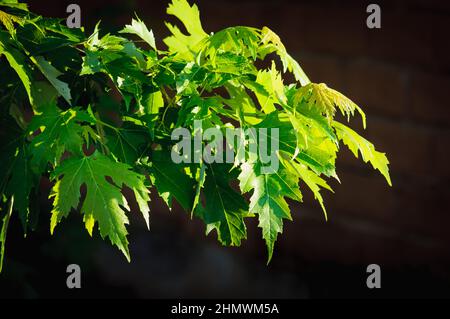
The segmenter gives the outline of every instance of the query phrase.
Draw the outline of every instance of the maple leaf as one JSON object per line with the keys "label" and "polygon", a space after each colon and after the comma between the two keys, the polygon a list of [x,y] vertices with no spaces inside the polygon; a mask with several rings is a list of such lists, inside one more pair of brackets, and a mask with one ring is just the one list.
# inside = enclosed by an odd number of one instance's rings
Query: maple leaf
{"label": "maple leaf", "polygon": [[200,197],[202,189],[204,186],[206,178],[206,173],[207,165],[202,161],[198,170],[198,178],[195,195],[191,211],[191,217],[193,216],[195,209],[196,211],[197,206],[200,202]]}
{"label": "maple leaf", "polygon": [[14,34],[15,29],[14,28],[14,23],[23,24],[23,19],[14,15],[10,14],[7,13],[1,10],[0,11],[0,21],[11,34]]}
{"label": "maple leaf", "polygon": [[248,206],[243,197],[229,186],[230,175],[229,171],[231,166],[226,164],[207,164],[206,177],[203,192],[205,200],[205,207],[201,209],[201,217],[207,225],[207,233],[211,232],[213,229],[217,231],[219,241],[224,245],[231,246],[240,246],[242,240],[246,239],[247,233],[246,227],[244,222],[244,218],[249,216],[247,212]]}
{"label": "maple leaf", "polygon": [[249,212],[258,216],[259,220],[259,227],[262,228],[262,232],[268,251],[268,264],[272,258],[275,242],[279,233],[283,232],[283,219],[292,220],[289,207],[285,199],[287,197],[298,201],[302,201],[302,196],[298,188],[298,177],[282,169],[273,174],[261,174],[259,164],[247,162],[241,165],[241,173],[238,178],[240,182],[240,188],[243,194],[253,190],[253,193],[250,199],[250,203]]}
{"label": "maple leaf", "polygon": [[156,151],[152,153],[152,158],[151,162],[147,163],[147,167],[151,174],[151,179],[159,194],[171,209],[174,197],[180,205],[187,211],[191,210],[193,204],[194,192],[194,182],[187,174],[183,166],[179,164],[175,164],[172,160],[169,152],[161,151]]}
{"label": "maple leaf", "polygon": [[[324,132],[313,127],[306,127],[306,137],[308,141],[307,146],[300,148],[298,140],[304,138],[298,135],[298,127],[292,126],[292,117],[285,113],[274,111],[266,116],[266,118],[255,126],[255,128],[278,128],[279,135],[269,138],[276,140],[279,146],[279,150],[284,151],[289,154],[292,158],[296,158],[303,163],[307,165],[317,173],[319,174],[323,173],[327,176],[335,176],[335,169],[334,165],[337,148],[334,142],[324,136]],[[265,134],[261,132],[259,134]]]}
{"label": "maple leaf", "polygon": [[68,151],[76,155],[81,155],[83,141],[81,136],[82,132],[82,127],[77,123],[81,121],[90,121],[90,116],[84,111],[77,109],[71,109],[66,111],[62,111],[54,104],[49,104],[40,106],[40,113],[34,116],[27,128],[30,135],[40,130],[40,134],[33,137],[30,147],[32,151],[32,156],[31,163],[35,168],[37,172],[41,172],[45,169],[45,165],[49,162],[53,164],[59,161],[64,152]]}
{"label": "maple leaf", "polygon": [[[81,207],[81,211],[84,215],[83,219],[87,230],[92,235],[94,226],[97,221],[102,238],[109,237],[110,241],[122,251],[128,260],[130,260],[128,247],[127,232],[125,225],[129,222],[124,210],[129,210],[127,200],[121,192],[122,184],[132,189],[140,209],[148,225],[149,221],[149,209],[147,203],[150,199],[148,190],[144,184],[144,176],[131,171],[128,165],[117,162],[96,151],[93,155],[86,157],[76,157],[65,160],[61,165],[56,168],[52,176],[56,182],[49,197],[54,198],[51,222],[51,233],[55,230],[56,225],[74,209],[78,207],[81,195],[80,191],[81,185],[86,185],[86,196]],[[110,177],[113,183],[108,181],[106,177]]]}
{"label": "maple leaf", "polygon": [[152,31],[148,29],[144,22],[137,18],[137,21],[136,19],[132,19],[132,21],[131,25],[126,25],[124,29],[119,32],[120,33],[126,33],[133,34],[137,35],[142,39],[148,44],[149,44],[152,49],[156,50],[156,48],[155,39]]}
{"label": "maple leaf", "polygon": [[106,128],[105,130],[107,142],[107,145],[112,153],[122,162],[130,165],[134,165],[141,155],[147,144],[147,132],[142,126],[130,121],[125,121],[120,128]]}
{"label": "maple leaf", "polygon": [[69,105],[71,104],[71,93],[68,84],[57,78],[63,74],[41,56],[36,57],[32,57],[32,60],[43,74],[54,87],[61,96],[66,100]]}
{"label": "maple leaf", "polygon": [[298,177],[300,179],[308,186],[313,193],[315,198],[319,203],[324,213],[326,221],[328,218],[326,210],[323,202],[323,198],[319,191],[321,187],[332,191],[331,187],[319,176],[312,171],[307,168],[306,165],[297,163],[291,159],[284,153],[282,151],[279,155],[284,167],[286,167],[287,171],[291,174]]}
{"label": "maple leaf", "polygon": [[354,115],[355,109],[361,115],[364,128],[366,125],[366,119],[365,114],[359,106],[339,92],[330,88],[324,83],[316,84],[318,83],[309,83],[308,85],[304,86],[299,89],[295,98],[298,102],[305,101],[307,106],[311,109],[317,109],[327,117],[331,123],[331,121],[335,114],[336,108],[337,106],[343,115],[347,116],[347,119]]}
{"label": "maple leaf", "polygon": [[259,47],[260,37],[260,31],[256,28],[241,26],[234,27],[229,27],[214,34],[207,38],[202,49],[205,53],[205,55],[209,56],[213,65],[217,64],[217,58],[222,53],[231,53],[235,55],[256,60]]}
{"label": "maple leaf", "polygon": [[246,127],[249,125],[253,125],[258,124],[262,120],[259,118],[262,114],[262,112],[258,110],[254,102],[245,90],[240,90],[240,88],[235,86],[230,85],[226,85],[226,89],[230,96],[230,99],[224,100],[224,104],[231,106],[235,110],[236,110],[239,117],[240,123],[242,127]]}
{"label": "maple leaf", "polygon": [[[294,74],[296,80],[303,86],[304,86],[310,83],[309,79],[296,60],[289,55],[286,49],[279,36],[267,27],[263,27],[261,31],[261,42],[266,46],[262,48],[263,52],[265,49],[264,55],[271,51],[275,51],[279,56],[282,62],[284,68],[284,72],[288,71],[288,70]],[[270,49],[267,52],[267,46]]]}
{"label": "maple leaf", "polygon": [[37,177],[30,167],[30,152],[23,143],[18,148],[12,164],[9,169],[11,175],[5,190],[5,195],[10,198],[13,197],[15,198],[13,209],[18,211],[19,215],[25,234],[27,233],[28,227],[28,222],[30,211],[30,194],[32,189],[37,182]]}
{"label": "maple leaf", "polygon": [[198,46],[200,42],[207,38],[208,34],[204,31],[200,21],[200,14],[198,8],[195,4],[191,7],[186,0],[174,0],[168,5],[167,13],[176,17],[183,23],[189,35],[183,34],[178,27],[166,22],[166,25],[173,35],[164,39],[164,43],[168,46],[171,53],[177,53],[178,56],[184,58],[193,58]]}
{"label": "maple leaf", "polygon": [[144,94],[142,104],[142,108],[140,111],[144,114],[158,114],[160,109],[164,106],[164,100],[161,91],[157,91],[157,92],[148,93]]}
{"label": "maple leaf", "polygon": [[26,141],[25,134],[14,121],[9,121],[1,120],[0,123],[3,129],[0,135],[0,140],[4,142],[0,146],[0,162],[2,165],[2,169],[0,173],[0,199],[4,196],[8,198],[15,198],[12,209],[18,212],[24,232],[27,233],[28,227],[28,222],[30,211],[30,198],[31,192],[38,180],[38,177],[32,169],[30,162],[31,152]]}
{"label": "maple leaf", "polygon": [[[272,63],[271,69],[259,71],[256,78],[255,84],[253,84],[250,82],[245,82],[254,92],[264,113],[268,114],[276,110],[275,104],[282,105],[286,105],[287,99],[284,92],[285,90],[281,74],[277,71],[274,63]],[[259,86],[254,85],[258,83]]]}
{"label": "maple leaf", "polygon": [[12,8],[16,8],[24,11],[28,11],[28,7],[26,3],[20,3],[16,0],[3,0],[0,2],[0,6],[8,7]]}
{"label": "maple leaf", "polygon": [[380,152],[376,151],[374,145],[370,142],[364,138],[348,127],[336,121],[333,121],[333,126],[339,139],[342,140],[345,145],[347,145],[356,158],[358,158],[358,151],[361,153],[363,161],[367,163],[368,162],[372,163],[373,168],[379,170],[386,180],[389,185],[392,186],[392,183],[390,178],[388,166],[389,162],[385,154]]}
{"label": "maple leaf", "polygon": [[3,35],[0,34],[0,54],[5,56],[7,60],[10,65],[18,75],[28,95],[29,100],[31,105],[34,105],[34,86],[32,80],[32,71],[30,67],[26,62],[26,58],[24,54],[10,45],[9,39],[5,39],[5,40],[1,38]]}
{"label": "maple leaf", "polygon": [[9,201],[9,205],[8,210],[2,221],[2,227],[0,233],[0,274],[3,268],[3,265],[5,253],[6,240],[8,227],[12,213],[14,204],[14,196],[11,196],[11,197]]}

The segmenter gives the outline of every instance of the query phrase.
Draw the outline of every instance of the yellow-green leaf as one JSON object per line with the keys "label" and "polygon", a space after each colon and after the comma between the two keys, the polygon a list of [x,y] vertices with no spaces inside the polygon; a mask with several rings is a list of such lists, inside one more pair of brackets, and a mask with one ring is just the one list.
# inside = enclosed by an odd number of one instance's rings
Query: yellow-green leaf
{"label": "yellow-green leaf", "polygon": [[358,158],[358,150],[361,154],[365,163],[369,162],[372,164],[373,168],[379,170],[386,180],[389,185],[392,186],[388,166],[389,162],[385,154],[380,152],[376,151],[374,145],[351,129],[341,123],[334,121],[333,126],[339,139],[342,140],[345,145],[347,145],[356,158]]}

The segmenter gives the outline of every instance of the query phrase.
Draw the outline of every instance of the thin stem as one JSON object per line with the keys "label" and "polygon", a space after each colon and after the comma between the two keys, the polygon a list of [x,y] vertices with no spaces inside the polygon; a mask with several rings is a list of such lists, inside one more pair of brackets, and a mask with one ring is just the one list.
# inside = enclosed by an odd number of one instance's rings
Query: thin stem
{"label": "thin stem", "polygon": [[108,124],[101,121],[98,113],[95,114],[97,120],[96,123],[97,132],[100,137],[100,145],[104,154],[108,154],[107,149],[105,143],[105,134],[103,129],[103,125],[111,128],[115,130],[116,130],[116,128]]}
{"label": "thin stem", "polygon": [[105,126],[116,131],[119,131],[120,129],[121,128],[115,127],[107,123],[102,121],[98,118],[97,119],[97,123],[103,126]]}
{"label": "thin stem", "polygon": [[2,272],[4,256],[5,254],[5,247],[7,232],[8,227],[14,204],[14,195],[12,195],[10,199],[7,215],[4,217],[3,222],[2,228],[0,236],[1,245],[0,252],[0,273]]}

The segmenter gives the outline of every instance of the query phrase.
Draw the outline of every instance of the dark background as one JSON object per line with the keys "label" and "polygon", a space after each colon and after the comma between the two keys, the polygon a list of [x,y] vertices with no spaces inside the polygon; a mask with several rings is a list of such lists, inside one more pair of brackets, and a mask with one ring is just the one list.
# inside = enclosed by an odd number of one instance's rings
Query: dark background
{"label": "dark background", "polygon": [[[48,227],[50,204],[46,199],[50,186],[43,182],[42,206],[43,210],[40,231],[22,239],[19,221],[13,218],[7,243],[7,256],[4,273],[0,275],[0,297],[142,297],[146,298],[213,297],[311,298],[330,297],[450,297],[450,167],[449,163],[450,111],[448,100],[450,89],[450,48],[448,32],[450,20],[450,2],[436,0],[376,1],[382,8],[382,28],[370,30],[365,26],[367,1],[282,1],[222,0],[218,1],[197,1],[205,30],[210,33],[232,25],[268,26],[280,35],[287,48],[297,59],[314,82],[324,82],[349,96],[367,112],[368,128],[364,134],[390,158],[393,188],[389,188],[381,176],[343,150],[336,166],[343,185],[332,184],[336,194],[325,194],[330,221],[325,222],[319,206],[307,195],[303,204],[291,204],[294,222],[286,222],[284,232],[277,241],[273,261],[267,267],[265,246],[255,222],[249,224],[249,239],[239,248],[220,247],[213,235],[205,238],[203,225],[176,207],[171,213],[155,195],[151,204],[151,232],[146,231],[142,219],[133,217],[129,228],[132,263],[128,264],[119,251],[95,236],[93,241],[84,230],[80,215],[74,214],[57,229],[55,236],[50,237]],[[66,17],[65,7],[72,2],[81,5],[83,23],[89,33],[100,18],[104,29],[117,30],[130,21],[135,12],[152,28],[159,43],[168,33],[164,26],[166,1],[30,1],[31,10],[47,16]],[[82,289],[74,291],[66,289],[66,266],[73,262],[82,267]],[[366,287],[366,266],[373,263],[380,264],[382,271],[382,289],[371,290]]]}

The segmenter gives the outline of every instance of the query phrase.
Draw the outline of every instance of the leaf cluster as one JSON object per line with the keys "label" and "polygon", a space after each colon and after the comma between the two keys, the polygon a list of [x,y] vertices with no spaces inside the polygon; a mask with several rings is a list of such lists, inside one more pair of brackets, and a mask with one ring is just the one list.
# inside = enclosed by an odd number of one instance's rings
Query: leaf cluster
{"label": "leaf cluster", "polygon": [[[292,220],[288,201],[302,201],[302,193],[310,189],[326,215],[321,190],[331,190],[325,179],[338,177],[334,162],[342,143],[383,174],[390,185],[386,154],[376,151],[374,145],[335,118],[337,110],[349,119],[357,112],[361,114],[365,127],[365,116],[362,110],[347,97],[323,84],[311,83],[299,64],[287,52],[279,37],[270,28],[232,27],[213,33],[207,33],[203,28],[198,7],[183,0],[172,0],[166,12],[180,20],[177,25],[166,23],[171,35],[164,39],[165,48],[157,47],[153,32],[137,17],[116,34],[103,34],[100,23],[89,37],[83,29],[68,29],[62,20],[43,17],[28,11],[26,4],[10,0],[0,2],[0,90],[1,152],[0,190],[3,224],[1,239],[3,257],[7,229],[11,215],[18,214],[25,233],[36,228],[40,213],[36,204],[41,179],[47,177],[53,182],[50,198],[53,204],[50,221],[51,233],[73,210],[81,213],[87,230],[91,235],[97,228],[102,238],[107,238],[130,259],[127,237],[129,201],[123,194],[124,187],[131,189],[145,222],[150,223],[148,203],[150,190],[157,192],[171,209],[174,200],[194,217],[204,221],[207,233],[215,232],[221,244],[238,247],[247,236],[246,218],[257,218],[271,259],[278,234],[282,232],[284,220]],[[212,163],[175,164],[169,156],[174,143],[170,133],[179,126],[192,129],[195,120],[202,120],[203,128],[214,127],[224,130],[229,127],[252,128],[278,128],[280,169],[271,174],[261,172],[261,162],[252,159],[247,148],[233,152],[245,152],[246,161],[234,164]],[[285,83],[285,73],[291,73],[292,83]]]}

